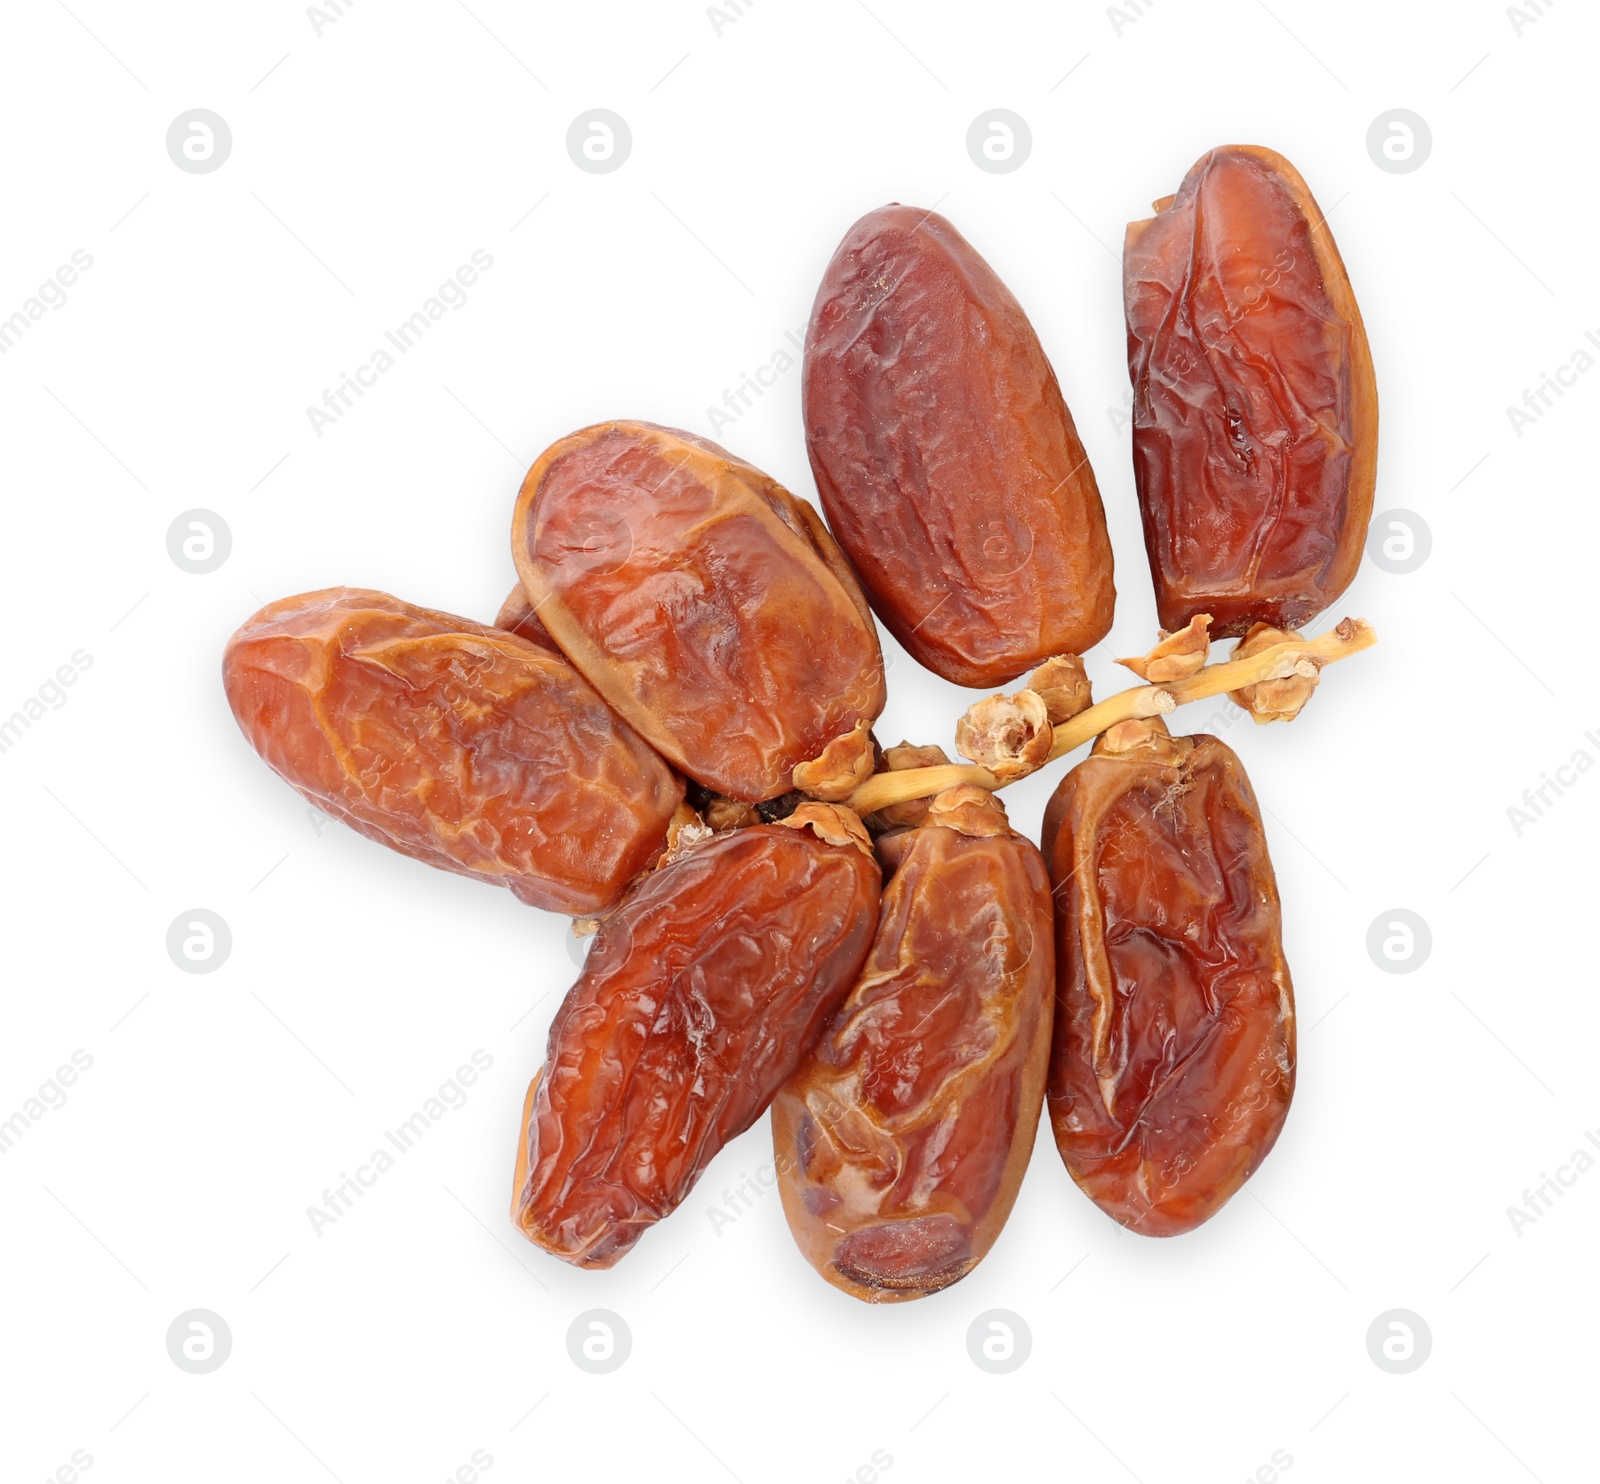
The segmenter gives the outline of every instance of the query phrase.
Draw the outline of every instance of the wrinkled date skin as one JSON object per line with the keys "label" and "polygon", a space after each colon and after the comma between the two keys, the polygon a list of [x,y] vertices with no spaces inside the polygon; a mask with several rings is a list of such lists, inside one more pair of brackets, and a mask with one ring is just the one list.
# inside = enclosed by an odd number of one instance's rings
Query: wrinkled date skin
{"label": "wrinkled date skin", "polygon": [[[617,712],[690,777],[729,798],[754,804],[802,787],[820,797],[843,798],[871,773],[869,727],[886,702],[882,658],[868,606],[842,554],[813,509],[760,471],[705,439],[641,422],[615,422],[587,428],[551,446],[528,472],[513,518],[513,552],[523,587],[553,639]],[[814,760],[845,738],[860,772],[845,772],[832,792],[797,781],[796,767]]]}
{"label": "wrinkled date skin", "polygon": [[1171,738],[1159,719],[1114,727],[1060,784],[1045,811],[1044,850],[1056,891],[1058,988],[1048,1100],[1057,1145],[1074,1180],[1107,1214],[1134,1231],[1157,1237],[1187,1232],[1217,1212],[1267,1156],[1281,1130],[1294,1088],[1295,1030],[1292,988],[1281,945],[1279,900],[1255,799],[1237,755],[1212,736]]}
{"label": "wrinkled date skin", "polygon": [[246,738],[266,762],[309,801],[365,835],[415,859],[503,887],[531,905],[569,914],[593,914],[613,907],[630,881],[660,856],[683,783],[561,657],[508,633],[367,590],[339,588],[289,598],[264,607],[235,633],[224,652],[223,675],[229,703]]}
{"label": "wrinkled date skin", "polygon": [[1200,612],[1213,615],[1212,638],[1241,636],[1256,622],[1299,629],[1336,599],[1357,573],[1372,509],[1378,434],[1377,392],[1366,334],[1346,271],[1321,212],[1294,166],[1268,148],[1227,145],[1203,157],[1151,219],[1128,225],[1125,244],[1124,286],[1134,410],[1135,474],[1161,626],[1175,632]]}
{"label": "wrinkled date skin", "polygon": [[884,894],[878,931],[862,974],[813,1052],[773,1103],[773,1133],[780,1190],[790,1227],[807,1260],[833,1285],[867,1302],[908,1300],[937,1291],[965,1276],[988,1252],[1011,1210],[1031,1152],[1043,1103],[1055,987],[1051,889],[1043,858],[1031,842],[1011,831],[998,800],[978,788],[959,788],[936,797],[923,825],[895,837],[898,865]]}
{"label": "wrinkled date skin", "polygon": [[678,1207],[721,1146],[751,1125],[815,1040],[860,970],[875,927],[881,877],[858,822],[859,842],[829,843],[808,828],[784,823],[753,826],[709,840],[651,874],[601,926],[582,973],[552,1022],[544,1066],[530,1091],[514,1182],[512,1218],[528,1239],[579,1267],[608,1268],[633,1247],[645,1230]]}
{"label": "wrinkled date skin", "polygon": [[1049,362],[1021,306],[991,268],[945,218],[917,208],[890,204],[857,221],[836,250],[815,300],[805,353],[803,407],[811,463],[825,513],[887,627],[920,663],[951,682],[970,687],[998,686],[1062,652],[1083,653],[1107,634],[1114,614],[1113,559],[1096,481]]}

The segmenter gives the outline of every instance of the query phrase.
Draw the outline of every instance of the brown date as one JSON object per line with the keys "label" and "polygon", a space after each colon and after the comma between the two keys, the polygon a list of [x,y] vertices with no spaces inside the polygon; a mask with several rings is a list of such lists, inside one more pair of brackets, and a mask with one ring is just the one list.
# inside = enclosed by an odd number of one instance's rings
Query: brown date
{"label": "brown date", "polygon": [[1059,653],[1083,653],[1107,634],[1114,614],[1113,560],[1097,483],[1048,360],[1024,311],[991,267],[945,218],[897,203],[869,213],[850,229],[829,263],[813,308],[804,361],[803,411],[811,463],[825,513],[887,627],[918,662],[954,683],[972,687],[1002,685]]}
{"label": "brown date", "polygon": [[1133,441],[1136,482],[1161,626],[1175,632],[1201,612],[1213,615],[1212,638],[1243,636],[1257,621],[1283,628],[1300,628],[1343,593],[1358,569],[1372,508],[1377,454],[1377,389],[1363,322],[1338,249],[1305,182],[1287,159],[1264,147],[1228,146],[1212,150],[1189,171],[1176,195],[1157,203],[1155,217],[1128,225],[1125,244],[1124,288],[1134,420]]}
{"label": "brown date", "polygon": [[544,1066],[529,1091],[514,1178],[512,1218],[530,1241],[580,1267],[608,1268],[632,1248],[646,1229],[675,1210],[723,1144],[752,1125],[810,1047],[859,972],[877,920],[880,873],[858,819],[837,805],[805,804],[783,823],[754,825],[697,845],[648,876],[600,927],[582,974],[552,1021]]}
{"label": "brown date", "polygon": [[500,630],[360,589],[337,588],[285,599],[261,609],[232,636],[223,659],[224,686],[238,725],[261,758],[308,800],[370,838],[428,864],[505,887],[531,905],[571,914],[605,912],[661,852],[683,783],[560,656]]}
{"label": "brown date", "polygon": [[697,436],[638,422],[614,422],[585,429],[551,446],[529,471],[515,509],[513,553],[524,590],[556,643],[615,710],[688,776],[729,798],[754,804],[799,789],[818,798],[843,799],[873,771],[870,726],[886,701],[882,659],[871,615],[849,566],[813,508],[751,465]]}
{"label": "brown date", "polygon": [[1055,885],[1058,987],[1048,1100],[1057,1145],[1073,1179],[1107,1214],[1134,1231],[1157,1237],[1185,1232],[1209,1218],[1236,1192],[1274,1146],[1288,1110],[1296,1071],[1293,991],[1282,948],[1279,900],[1256,801],[1238,757],[1214,736],[1172,737],[1157,718],[1115,725],[1058,787],[1045,811],[1044,852]]}
{"label": "brown date", "polygon": [[510,632],[554,654],[561,653],[533,609],[519,583],[508,595],[495,618],[494,627]]}
{"label": "brown date", "polygon": [[1055,986],[1051,888],[1044,862],[1034,844],[1011,830],[999,800],[980,788],[960,787],[936,796],[920,826],[892,837],[898,864],[883,896],[877,935],[860,977],[815,1048],[773,1102],[773,1134],[780,1191],[791,1230],[808,1261],[834,1286],[868,1302],[899,1301],[936,1292],[966,1275],[989,1251],[1010,1212],[1032,1150],[1043,1101]]}

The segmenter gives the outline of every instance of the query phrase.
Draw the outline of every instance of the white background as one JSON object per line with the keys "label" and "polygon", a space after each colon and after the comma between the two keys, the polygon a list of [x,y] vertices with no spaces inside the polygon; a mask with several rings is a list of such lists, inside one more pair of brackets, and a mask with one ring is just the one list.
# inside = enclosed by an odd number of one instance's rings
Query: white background
{"label": "white background", "polygon": [[[6,839],[1,1119],[81,1048],[94,1066],[0,1158],[0,1473],[39,1481],[82,1449],[94,1480],[443,1481],[482,1449],[495,1477],[834,1482],[886,1454],[885,1480],[1244,1481],[1268,1464],[1301,1481],[1593,1479],[1598,1169],[1518,1235],[1506,1212],[1600,1127],[1592,940],[1599,775],[1587,772],[1518,836],[1506,810],[1579,749],[1600,758],[1590,619],[1596,535],[1593,438],[1600,374],[1577,383],[1520,437],[1505,412],[1597,330],[1593,8],[1561,3],[1518,29],[1501,3],[1283,0],[1060,5],[761,0],[719,28],[698,3],[526,6],[493,0],[361,0],[319,33],[300,5],[14,0],[4,8],[2,319],[81,248],[94,265],[0,360],[5,519],[0,716],[20,707],[79,649],[93,664],[0,759]],[[575,976],[562,921],[318,823],[239,738],[217,678],[225,638],[262,601],[329,584],[360,584],[488,620],[511,584],[508,517],[522,470],[548,441],[602,417],[642,417],[709,434],[708,409],[803,327],[827,256],[856,216],[891,199],[940,206],[1018,293],[1052,358],[1101,482],[1118,561],[1117,628],[1089,660],[1101,694],[1156,634],[1131,482],[1118,254],[1122,232],[1210,146],[1238,140],[1286,152],[1328,211],[1371,332],[1384,417],[1377,508],[1416,511],[1433,533],[1430,559],[1406,576],[1366,564],[1339,608],[1374,622],[1380,647],[1332,670],[1296,725],[1229,728],[1266,808],[1301,1013],[1300,1091],[1278,1148],[1246,1191],[1203,1230],[1169,1242],[1125,1236],[1074,1189],[1045,1135],[1003,1239],[971,1278],[932,1300],[873,1310],[827,1288],[797,1254],[773,1194],[717,1234],[708,1212],[770,1156],[765,1120],[718,1158],[685,1206],[610,1274],[573,1271],[521,1242],[505,1214],[520,1103],[559,995]],[[479,248],[494,258],[468,299],[320,438],[305,413]],[[494,1067],[359,1204],[317,1237],[305,1212],[479,1048]],[[719,439],[813,498],[792,370]],[[896,654],[882,740],[943,741],[969,699]],[[595,106],[628,120],[633,154],[614,174],[584,174],[566,153],[568,124]],[[215,974],[182,974],[164,948],[170,922],[198,906],[225,918],[234,946]],[[234,1341],[226,1364],[196,1377],[167,1358],[167,1326],[191,1307],[223,1315]],[[978,170],[964,143],[974,117],[1001,106],[1029,122],[1032,156],[1009,175]],[[624,1317],[634,1344],[622,1368],[596,1377],[567,1358],[568,1324],[597,1306]],[[164,147],[169,124],[196,107],[227,119],[233,153],[213,174],[181,172]],[[1391,1376],[1368,1358],[1367,1327],[1392,1307],[1424,1317],[1434,1346],[1420,1370]],[[195,506],[223,516],[234,546],[218,571],[193,576],[167,556],[168,525]],[[1434,147],[1422,169],[1388,174],[1367,154],[1368,125],[1397,106],[1427,119]],[[1413,974],[1381,973],[1365,948],[1370,924],[1400,906],[1430,925],[1433,952]],[[1020,1314],[1033,1334],[1026,1364],[991,1376],[967,1357],[968,1325],[994,1307]],[[1031,832],[1059,768],[1006,796]],[[1225,724],[1227,707],[1202,703],[1175,718],[1179,731]]]}

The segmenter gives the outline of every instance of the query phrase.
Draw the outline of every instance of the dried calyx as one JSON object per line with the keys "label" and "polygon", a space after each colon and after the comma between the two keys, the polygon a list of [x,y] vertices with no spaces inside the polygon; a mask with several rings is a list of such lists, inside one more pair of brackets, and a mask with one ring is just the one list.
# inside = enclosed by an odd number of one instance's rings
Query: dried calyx
{"label": "dried calyx", "polygon": [[[1320,679],[1320,662],[1309,656],[1296,659],[1288,673],[1270,678],[1230,691],[1230,698],[1259,724],[1294,719],[1310,698]],[[1279,629],[1264,623],[1256,623],[1235,646],[1231,656],[1235,659],[1249,658],[1275,646],[1303,638],[1299,631]]]}
{"label": "dried calyx", "polygon": [[956,745],[960,753],[1005,784],[1032,773],[1060,751],[1055,747],[1055,730],[1092,707],[1092,689],[1081,657],[1067,654],[1053,657],[1030,674],[1027,687],[1012,694],[993,696],[970,707],[957,724]]}
{"label": "dried calyx", "polygon": [[1089,708],[1092,703],[1091,685],[1081,658],[1071,653],[1050,658],[1029,676],[1027,689],[1037,694],[1044,703],[1051,726],[1058,726]]}
{"label": "dried calyx", "polygon": [[808,802],[800,805],[788,817],[776,822],[781,826],[798,830],[809,828],[817,837],[827,843],[839,846],[854,846],[873,859],[872,842],[858,815],[848,807],[836,804]]}
{"label": "dried calyx", "polygon": [[1134,757],[1163,762],[1176,762],[1190,744],[1187,739],[1173,737],[1160,716],[1121,722],[1109,729],[1096,740],[1093,750],[1094,756]]}
{"label": "dried calyx", "polygon": [[1172,632],[1163,631],[1159,643],[1142,657],[1119,659],[1118,663],[1131,670],[1147,683],[1160,684],[1188,678],[1204,667],[1209,651],[1211,614],[1196,615],[1183,629]]}
{"label": "dried calyx", "polygon": [[874,774],[874,748],[868,721],[862,720],[850,731],[832,740],[817,757],[794,767],[792,777],[794,788],[814,798],[830,802],[842,802]]}
{"label": "dried calyx", "polygon": [[1012,694],[992,696],[971,706],[957,723],[955,743],[959,753],[991,772],[998,779],[1007,783],[1033,772],[1049,758],[1054,733],[1044,698],[1029,688]]}
{"label": "dried calyx", "polygon": [[971,784],[945,790],[930,801],[924,824],[929,827],[945,827],[971,837],[1004,836],[1012,833],[1004,805],[992,792]]}

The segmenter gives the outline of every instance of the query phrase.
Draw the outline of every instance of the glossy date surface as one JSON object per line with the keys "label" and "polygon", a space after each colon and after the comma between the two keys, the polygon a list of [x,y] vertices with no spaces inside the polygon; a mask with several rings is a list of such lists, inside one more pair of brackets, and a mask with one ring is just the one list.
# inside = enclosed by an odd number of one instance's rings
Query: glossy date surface
{"label": "glossy date surface", "polygon": [[[869,609],[849,566],[813,508],[757,469],[702,438],[644,423],[616,422],[587,428],[551,446],[530,470],[516,506],[512,549],[523,587],[553,639],[617,712],[690,777],[730,799],[758,803],[799,787],[819,797],[843,798],[871,773],[869,730],[885,701],[883,663]],[[832,781],[794,775],[827,753]]]}
{"label": "glossy date surface", "polygon": [[1159,719],[1115,726],[1061,783],[1046,809],[1043,848],[1056,889],[1058,989],[1048,1099],[1056,1142],[1073,1180],[1109,1215],[1134,1231],[1156,1236],[1184,1233],[1213,1215],[1260,1165],[1278,1137],[1292,1096],[1295,1066],[1293,991],[1282,947],[1278,894],[1254,795],[1237,756],[1213,736],[1171,738]]}
{"label": "glossy date surface", "polygon": [[1050,882],[1038,848],[1009,828],[998,799],[980,789],[960,788],[935,797],[922,825],[895,837],[897,865],[884,893],[877,935],[860,977],[811,1054],[773,1102],[773,1135],[780,1189],[791,1230],[808,1261],[833,1285],[868,1302],[905,1300],[934,1292],[965,1276],[990,1249],[1013,1205],[1033,1144],[1043,1100],[1055,984]]}
{"label": "glossy date surface", "polygon": [[993,269],[944,217],[913,207],[893,204],[870,213],[851,228],[829,263],[813,309],[805,356],[803,410],[812,467],[826,515],[887,627],[917,660],[951,682],[974,687],[1004,684],[1059,652],[1083,653],[1110,628],[1114,599],[1112,556],[1097,483],[1050,364],[1025,313]]}
{"label": "glossy date surface", "polygon": [[559,654],[560,650],[543,625],[519,584],[507,596],[494,619],[494,627],[510,632],[551,653]]}
{"label": "glossy date surface", "polygon": [[1213,615],[1212,638],[1241,636],[1256,622],[1298,629],[1342,594],[1358,568],[1372,507],[1378,435],[1377,392],[1365,330],[1344,266],[1320,209],[1294,166],[1271,149],[1228,145],[1203,156],[1153,218],[1128,225],[1123,260],[1130,374],[1134,390],[1133,462],[1161,627],[1180,630],[1199,612]]}
{"label": "glossy date surface", "polygon": [[363,834],[415,859],[504,887],[529,904],[574,915],[613,907],[630,880],[657,859],[684,788],[681,781],[561,657],[507,632],[406,603],[380,592],[341,587],[286,599],[259,610],[230,639],[223,662],[224,684],[235,718],[257,754],[309,801]]}
{"label": "glossy date surface", "polygon": [[876,924],[880,876],[858,821],[848,818],[857,840],[829,825],[763,824],[715,837],[652,873],[601,926],[580,977],[553,1019],[543,1068],[530,1093],[514,1184],[513,1219],[526,1236],[547,1251],[583,1267],[609,1267],[630,1250],[647,1228],[677,1208],[720,1147],[757,1119],[816,1038],[859,972]]}

